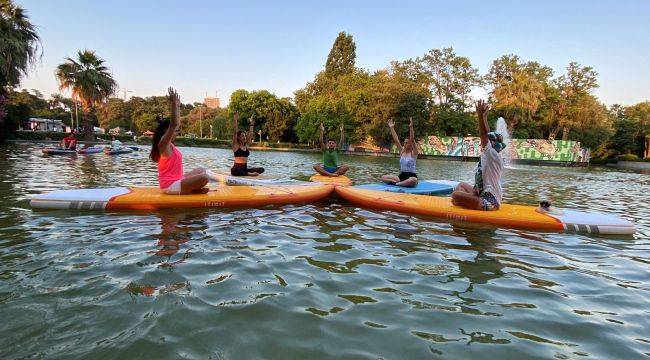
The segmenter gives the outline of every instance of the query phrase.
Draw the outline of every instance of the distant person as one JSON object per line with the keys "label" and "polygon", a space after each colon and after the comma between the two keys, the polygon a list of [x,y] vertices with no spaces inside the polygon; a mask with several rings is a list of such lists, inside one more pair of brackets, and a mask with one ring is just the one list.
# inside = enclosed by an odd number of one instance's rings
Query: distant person
{"label": "distant person", "polygon": [[470,209],[490,211],[499,209],[502,198],[502,192],[501,179],[504,167],[501,155],[501,151],[507,146],[503,142],[503,136],[496,132],[488,132],[487,114],[489,107],[487,103],[481,100],[476,103],[476,109],[478,120],[478,125],[482,151],[475,172],[475,182],[474,186],[466,183],[460,183],[457,188],[452,194],[452,204]]}
{"label": "distant person", "polygon": [[388,125],[394,142],[398,148],[400,155],[400,171],[399,175],[384,175],[380,178],[384,183],[406,187],[415,187],[418,183],[418,177],[416,171],[416,162],[418,155],[418,148],[414,136],[413,122],[411,117],[409,119],[409,137],[404,140],[404,144],[402,145],[397,134],[394,129],[394,123],[392,119],[388,119]]}
{"label": "distant person", "polygon": [[120,149],[122,146],[122,142],[119,140],[113,135],[111,138],[111,148],[114,149]]}
{"label": "distant person", "polygon": [[250,126],[248,135],[246,132],[238,130],[238,124],[239,114],[235,111],[233,118],[233,134],[232,149],[234,152],[234,164],[231,170],[231,175],[236,176],[258,176],[264,172],[264,168],[258,167],[249,168],[247,164],[247,160],[250,154],[249,145],[252,143],[253,139],[254,120],[252,116],[249,119],[249,124]]}
{"label": "distant person", "polygon": [[181,153],[175,146],[173,142],[180,127],[180,98],[176,91],[170,87],[168,91],[171,104],[171,120],[164,120],[159,116],[156,118],[158,125],[154,132],[150,157],[155,162],[157,162],[158,174],[158,178],[160,187],[165,194],[182,195],[197,193],[206,193],[210,190],[205,186],[212,177],[210,172],[202,168],[197,168],[187,173],[183,173],[183,158]]}
{"label": "distant person", "polygon": [[338,177],[339,175],[343,175],[348,171],[349,167],[343,164],[339,165],[339,161],[338,157],[340,148],[344,142],[344,125],[340,124],[340,140],[338,145],[334,139],[328,139],[326,146],[324,140],[324,126],[321,122],[320,127],[320,146],[323,153],[323,163],[314,165],[313,167],[316,172],[323,176]]}
{"label": "distant person", "polygon": [[63,138],[60,144],[60,147],[64,149],[71,150],[76,150],[77,140],[73,131],[71,131],[67,136]]}

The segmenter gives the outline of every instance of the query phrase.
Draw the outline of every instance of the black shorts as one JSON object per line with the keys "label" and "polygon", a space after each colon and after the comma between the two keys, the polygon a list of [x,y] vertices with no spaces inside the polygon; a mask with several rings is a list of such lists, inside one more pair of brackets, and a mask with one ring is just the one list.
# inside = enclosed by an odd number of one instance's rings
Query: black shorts
{"label": "black shorts", "polygon": [[404,181],[410,178],[410,177],[414,177],[417,178],[417,174],[416,173],[408,172],[400,172],[400,174],[398,176],[400,180],[400,181]]}
{"label": "black shorts", "polygon": [[264,172],[264,168],[259,167],[253,168],[249,168],[248,169],[247,164],[235,164],[231,169],[231,175],[234,176],[248,176],[250,171],[251,172],[256,172],[260,174]]}

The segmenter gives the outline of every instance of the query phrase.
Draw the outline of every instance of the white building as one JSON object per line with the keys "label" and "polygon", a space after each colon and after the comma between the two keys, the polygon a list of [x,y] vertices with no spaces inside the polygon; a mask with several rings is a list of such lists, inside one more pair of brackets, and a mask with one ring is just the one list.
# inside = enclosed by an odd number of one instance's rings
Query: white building
{"label": "white building", "polygon": [[66,129],[66,127],[61,120],[40,118],[30,118],[25,124],[25,128],[29,130],[38,131],[47,131],[64,132]]}

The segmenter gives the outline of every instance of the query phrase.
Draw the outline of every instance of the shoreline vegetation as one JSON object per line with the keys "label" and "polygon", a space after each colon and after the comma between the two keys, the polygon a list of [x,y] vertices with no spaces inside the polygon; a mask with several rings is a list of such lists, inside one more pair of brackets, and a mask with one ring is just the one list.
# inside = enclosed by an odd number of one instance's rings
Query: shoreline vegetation
{"label": "shoreline vegetation", "polygon": [[[562,167],[582,167],[607,165],[625,162],[630,163],[635,162],[650,163],[650,159],[631,159],[622,155],[621,157],[611,159],[593,159],[589,162],[560,161],[525,159],[512,159],[512,164],[519,165],[553,166]],[[65,134],[58,132],[43,132],[19,131],[14,133],[12,138],[6,141],[10,143],[51,144],[58,144]],[[319,148],[306,144],[257,142],[251,146],[251,150],[262,151],[300,152],[317,153],[322,152]],[[176,142],[177,146],[188,147],[231,149],[231,140],[219,139],[207,139],[178,137]],[[399,157],[398,153],[389,151],[385,149],[379,151],[367,149],[359,146],[353,146],[354,150],[346,150],[343,154],[354,156]],[[420,154],[418,158],[447,161],[464,161],[473,162],[478,161],[478,156],[460,156],[430,155]],[[115,137],[127,145],[150,145],[151,138],[146,137],[140,137],[134,140],[132,136],[119,135]],[[97,135],[97,140],[89,141],[80,141],[79,144],[98,145],[109,145],[111,135]],[[634,167],[627,167],[634,170]]]}

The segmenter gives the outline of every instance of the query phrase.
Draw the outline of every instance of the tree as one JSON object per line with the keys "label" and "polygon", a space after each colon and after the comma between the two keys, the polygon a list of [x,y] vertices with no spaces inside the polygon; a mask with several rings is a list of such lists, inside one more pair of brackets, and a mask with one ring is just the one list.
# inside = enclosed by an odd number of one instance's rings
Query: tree
{"label": "tree", "polygon": [[253,91],[251,92],[241,89],[231,93],[229,109],[231,114],[238,112],[241,120],[246,121],[243,125],[247,125],[248,119],[252,117],[255,123],[255,130],[261,130],[268,135],[270,140],[275,141],[286,139],[296,123],[298,116],[298,112],[295,106],[287,99],[280,99],[275,95],[265,90]]}
{"label": "tree", "polygon": [[[138,97],[132,97],[126,103],[125,101],[126,112],[138,133],[142,133],[146,131],[153,131],[157,125],[156,120],[156,116],[160,115],[164,118],[169,118],[171,114],[167,96],[151,96],[146,98]],[[181,116],[185,116],[189,112],[188,108],[191,109],[191,105],[181,105]]]}
{"label": "tree", "polygon": [[26,75],[29,69],[40,57],[40,40],[35,28],[23,8],[14,4],[11,0],[0,0],[0,141],[5,133],[16,129],[19,125],[14,122],[3,122],[8,113],[9,100],[9,89],[18,85],[22,76]]}
{"label": "tree", "polygon": [[650,101],[646,101],[629,107],[612,106],[612,112],[616,117],[614,124],[614,134],[610,142],[610,146],[613,154],[634,154],[641,157],[643,155],[645,144],[645,136],[650,134]]}
{"label": "tree", "polygon": [[10,0],[0,0],[0,55],[0,88],[4,88],[8,86],[13,87],[19,84],[21,77],[27,74],[30,66],[36,62],[40,54],[40,40],[35,27],[31,22],[25,11],[22,7],[16,5]]}
{"label": "tree", "polygon": [[127,112],[127,107],[123,99],[115,98],[111,98],[99,106],[98,113],[99,126],[106,129],[111,129],[117,127],[130,130],[132,129],[132,123],[129,115]]}
{"label": "tree", "polygon": [[78,52],[77,59],[67,58],[65,62],[57,67],[56,76],[60,84],[60,90],[71,89],[73,97],[79,99],[82,104],[84,136],[88,139],[93,139],[93,127],[88,116],[92,108],[106,100],[109,96],[115,92],[117,84],[110,73],[108,68],[104,64],[104,60],[96,56],[95,51],[84,50]]}
{"label": "tree", "polygon": [[391,62],[392,73],[431,89],[430,90],[438,105],[447,105],[457,99],[464,103],[469,102],[469,94],[472,88],[481,84],[482,80],[477,69],[472,66],[469,58],[457,55],[451,47],[440,49],[433,49],[421,57],[400,62]]}
{"label": "tree", "polygon": [[356,50],[356,46],[351,35],[344,32],[340,32],[337,37],[328,56],[325,68],[325,73],[332,78],[336,78],[342,75],[351,73],[355,70]]}
{"label": "tree", "polygon": [[[539,128],[537,112],[545,101],[551,85],[550,81],[553,74],[551,69],[536,62],[532,61],[524,63],[517,55],[505,55],[493,61],[485,79],[492,88],[490,92],[494,102],[494,107],[507,121],[510,132],[513,136],[526,137],[532,135],[530,129]],[[519,125],[523,125],[522,129],[518,129]]]}

